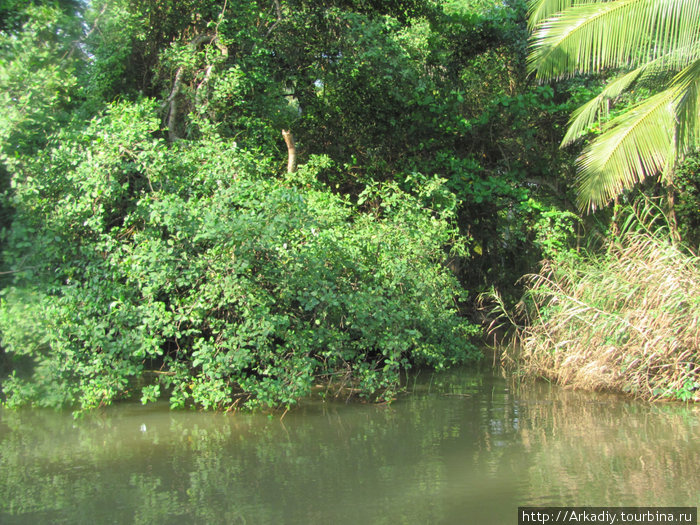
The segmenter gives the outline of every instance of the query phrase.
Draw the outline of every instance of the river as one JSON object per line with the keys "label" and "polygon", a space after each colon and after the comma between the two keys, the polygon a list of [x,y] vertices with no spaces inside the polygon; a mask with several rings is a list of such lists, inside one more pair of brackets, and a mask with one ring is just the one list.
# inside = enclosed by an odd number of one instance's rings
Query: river
{"label": "river", "polygon": [[518,384],[491,371],[459,370],[436,374],[424,373],[408,378],[408,391],[389,406],[313,398],[286,414],[230,414],[167,410],[167,406],[122,403],[75,420],[70,414],[42,410],[0,411],[0,524],[70,523],[205,524],[498,524],[517,524],[517,506],[608,506],[700,506],[700,409],[691,405],[648,404],[613,395],[570,391],[545,383]]}

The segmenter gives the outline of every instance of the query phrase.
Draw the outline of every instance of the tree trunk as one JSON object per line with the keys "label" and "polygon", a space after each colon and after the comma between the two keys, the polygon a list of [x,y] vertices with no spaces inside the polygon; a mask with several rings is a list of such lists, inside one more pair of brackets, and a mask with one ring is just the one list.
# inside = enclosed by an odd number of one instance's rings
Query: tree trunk
{"label": "tree trunk", "polygon": [[287,130],[282,130],[282,134],[286,144],[288,151],[288,158],[287,173],[294,173],[296,170],[296,149],[295,142],[293,136],[291,132]]}
{"label": "tree trunk", "polygon": [[619,204],[619,195],[614,196],[613,211],[613,215],[611,221],[611,235],[613,239],[617,239],[620,233],[618,225],[618,213],[620,205]]}
{"label": "tree trunk", "polygon": [[668,211],[668,220],[670,235],[673,242],[680,242],[680,237],[675,210],[675,191],[673,183],[673,177],[669,177],[666,182],[667,201]]}

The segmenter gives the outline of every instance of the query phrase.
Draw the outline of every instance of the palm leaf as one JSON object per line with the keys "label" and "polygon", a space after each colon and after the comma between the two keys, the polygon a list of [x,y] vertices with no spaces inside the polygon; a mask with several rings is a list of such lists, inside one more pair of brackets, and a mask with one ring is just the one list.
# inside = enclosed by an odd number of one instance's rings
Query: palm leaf
{"label": "palm leaf", "polygon": [[700,143],[700,0],[533,0],[530,5],[530,23],[534,30],[527,67],[542,81],[581,74],[596,74],[608,69],[620,69],[625,72],[610,84],[597,96],[574,113],[562,145],[568,144],[583,135],[603,111],[607,111],[607,104],[635,85],[646,85],[659,92],[608,123],[604,132],[589,144],[578,159],[578,199],[580,207],[590,209],[605,205],[615,196],[647,177],[661,173],[668,179],[680,159]]}
{"label": "palm leaf", "polygon": [[608,130],[591,142],[578,159],[578,204],[583,209],[593,209],[606,205],[613,197],[630,188],[646,177],[664,171],[669,162],[673,162],[675,149],[674,145],[675,123],[673,104],[678,95],[678,89],[670,88],[653,96],[612,121]]}
{"label": "palm leaf", "polygon": [[675,113],[678,124],[677,137],[678,157],[682,158],[688,151],[697,147],[700,142],[700,57],[678,74],[673,83],[678,93],[675,101]]}
{"label": "palm leaf", "polygon": [[[608,84],[599,94],[573,112],[569,122],[569,126],[561,144],[562,147],[569,145],[585,134],[597,120],[601,114],[606,115],[609,102],[614,100],[626,91],[634,84],[644,86],[649,80],[658,81],[658,75],[669,70],[681,70],[700,57],[700,46],[695,45],[690,48],[675,49],[673,52],[646,63],[635,69],[622,75]],[[657,86],[651,85],[652,88]]]}
{"label": "palm leaf", "polygon": [[587,3],[573,6],[551,17],[538,25],[533,35],[528,65],[530,71],[536,73],[538,79],[544,80],[571,76],[577,73],[597,73],[609,68],[630,67],[673,53],[674,49],[692,46],[700,37],[700,0],[617,0],[609,2]]}
{"label": "palm leaf", "polygon": [[573,6],[587,4],[596,2],[599,0],[531,0],[528,5],[528,26],[531,31],[542,21]]}
{"label": "palm leaf", "polygon": [[569,122],[569,126],[561,144],[562,147],[567,146],[585,134],[596,121],[601,111],[607,111],[607,102],[619,96],[633,84],[641,74],[644,68],[643,67],[635,70],[620,77],[606,86],[601,93],[573,112]]}

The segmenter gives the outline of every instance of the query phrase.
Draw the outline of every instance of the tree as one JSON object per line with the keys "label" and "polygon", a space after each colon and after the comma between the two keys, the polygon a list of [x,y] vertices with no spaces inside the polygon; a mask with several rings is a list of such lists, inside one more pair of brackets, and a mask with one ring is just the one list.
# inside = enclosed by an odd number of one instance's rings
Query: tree
{"label": "tree", "polygon": [[[533,30],[528,68],[542,81],[556,80],[581,74],[619,73],[599,94],[573,113],[562,146],[570,144],[591,131],[600,131],[599,135],[586,146],[578,160],[578,205],[591,210],[602,206],[646,177],[660,174],[668,190],[671,211],[673,204],[673,172],[678,163],[697,145],[700,126],[700,0],[532,0],[530,7],[530,26]],[[624,93],[631,94],[630,104],[617,116],[610,112],[610,104],[619,101]]]}
{"label": "tree", "polygon": [[0,6],[0,17],[6,16],[9,28],[0,26],[0,106],[3,110],[0,120],[0,162],[6,163],[23,154],[31,154],[44,145],[48,135],[65,123],[77,83],[76,75],[81,63],[76,57],[74,42],[78,40],[81,30],[79,20],[64,13],[58,5],[39,5],[31,4],[14,10]]}

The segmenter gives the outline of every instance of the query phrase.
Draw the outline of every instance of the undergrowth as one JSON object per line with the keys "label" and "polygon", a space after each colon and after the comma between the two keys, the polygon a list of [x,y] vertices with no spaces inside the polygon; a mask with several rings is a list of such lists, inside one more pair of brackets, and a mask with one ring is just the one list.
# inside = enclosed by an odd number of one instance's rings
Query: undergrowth
{"label": "undergrowth", "polygon": [[666,399],[700,402],[700,258],[680,245],[672,242],[665,227],[653,229],[642,225],[650,223],[631,213],[632,218],[620,234],[611,240],[603,253],[572,253],[544,262],[538,274],[527,276],[527,289],[521,305],[526,322],[519,328],[516,343],[506,357],[523,375],[547,378],[561,384],[578,388],[624,392],[647,400]]}

